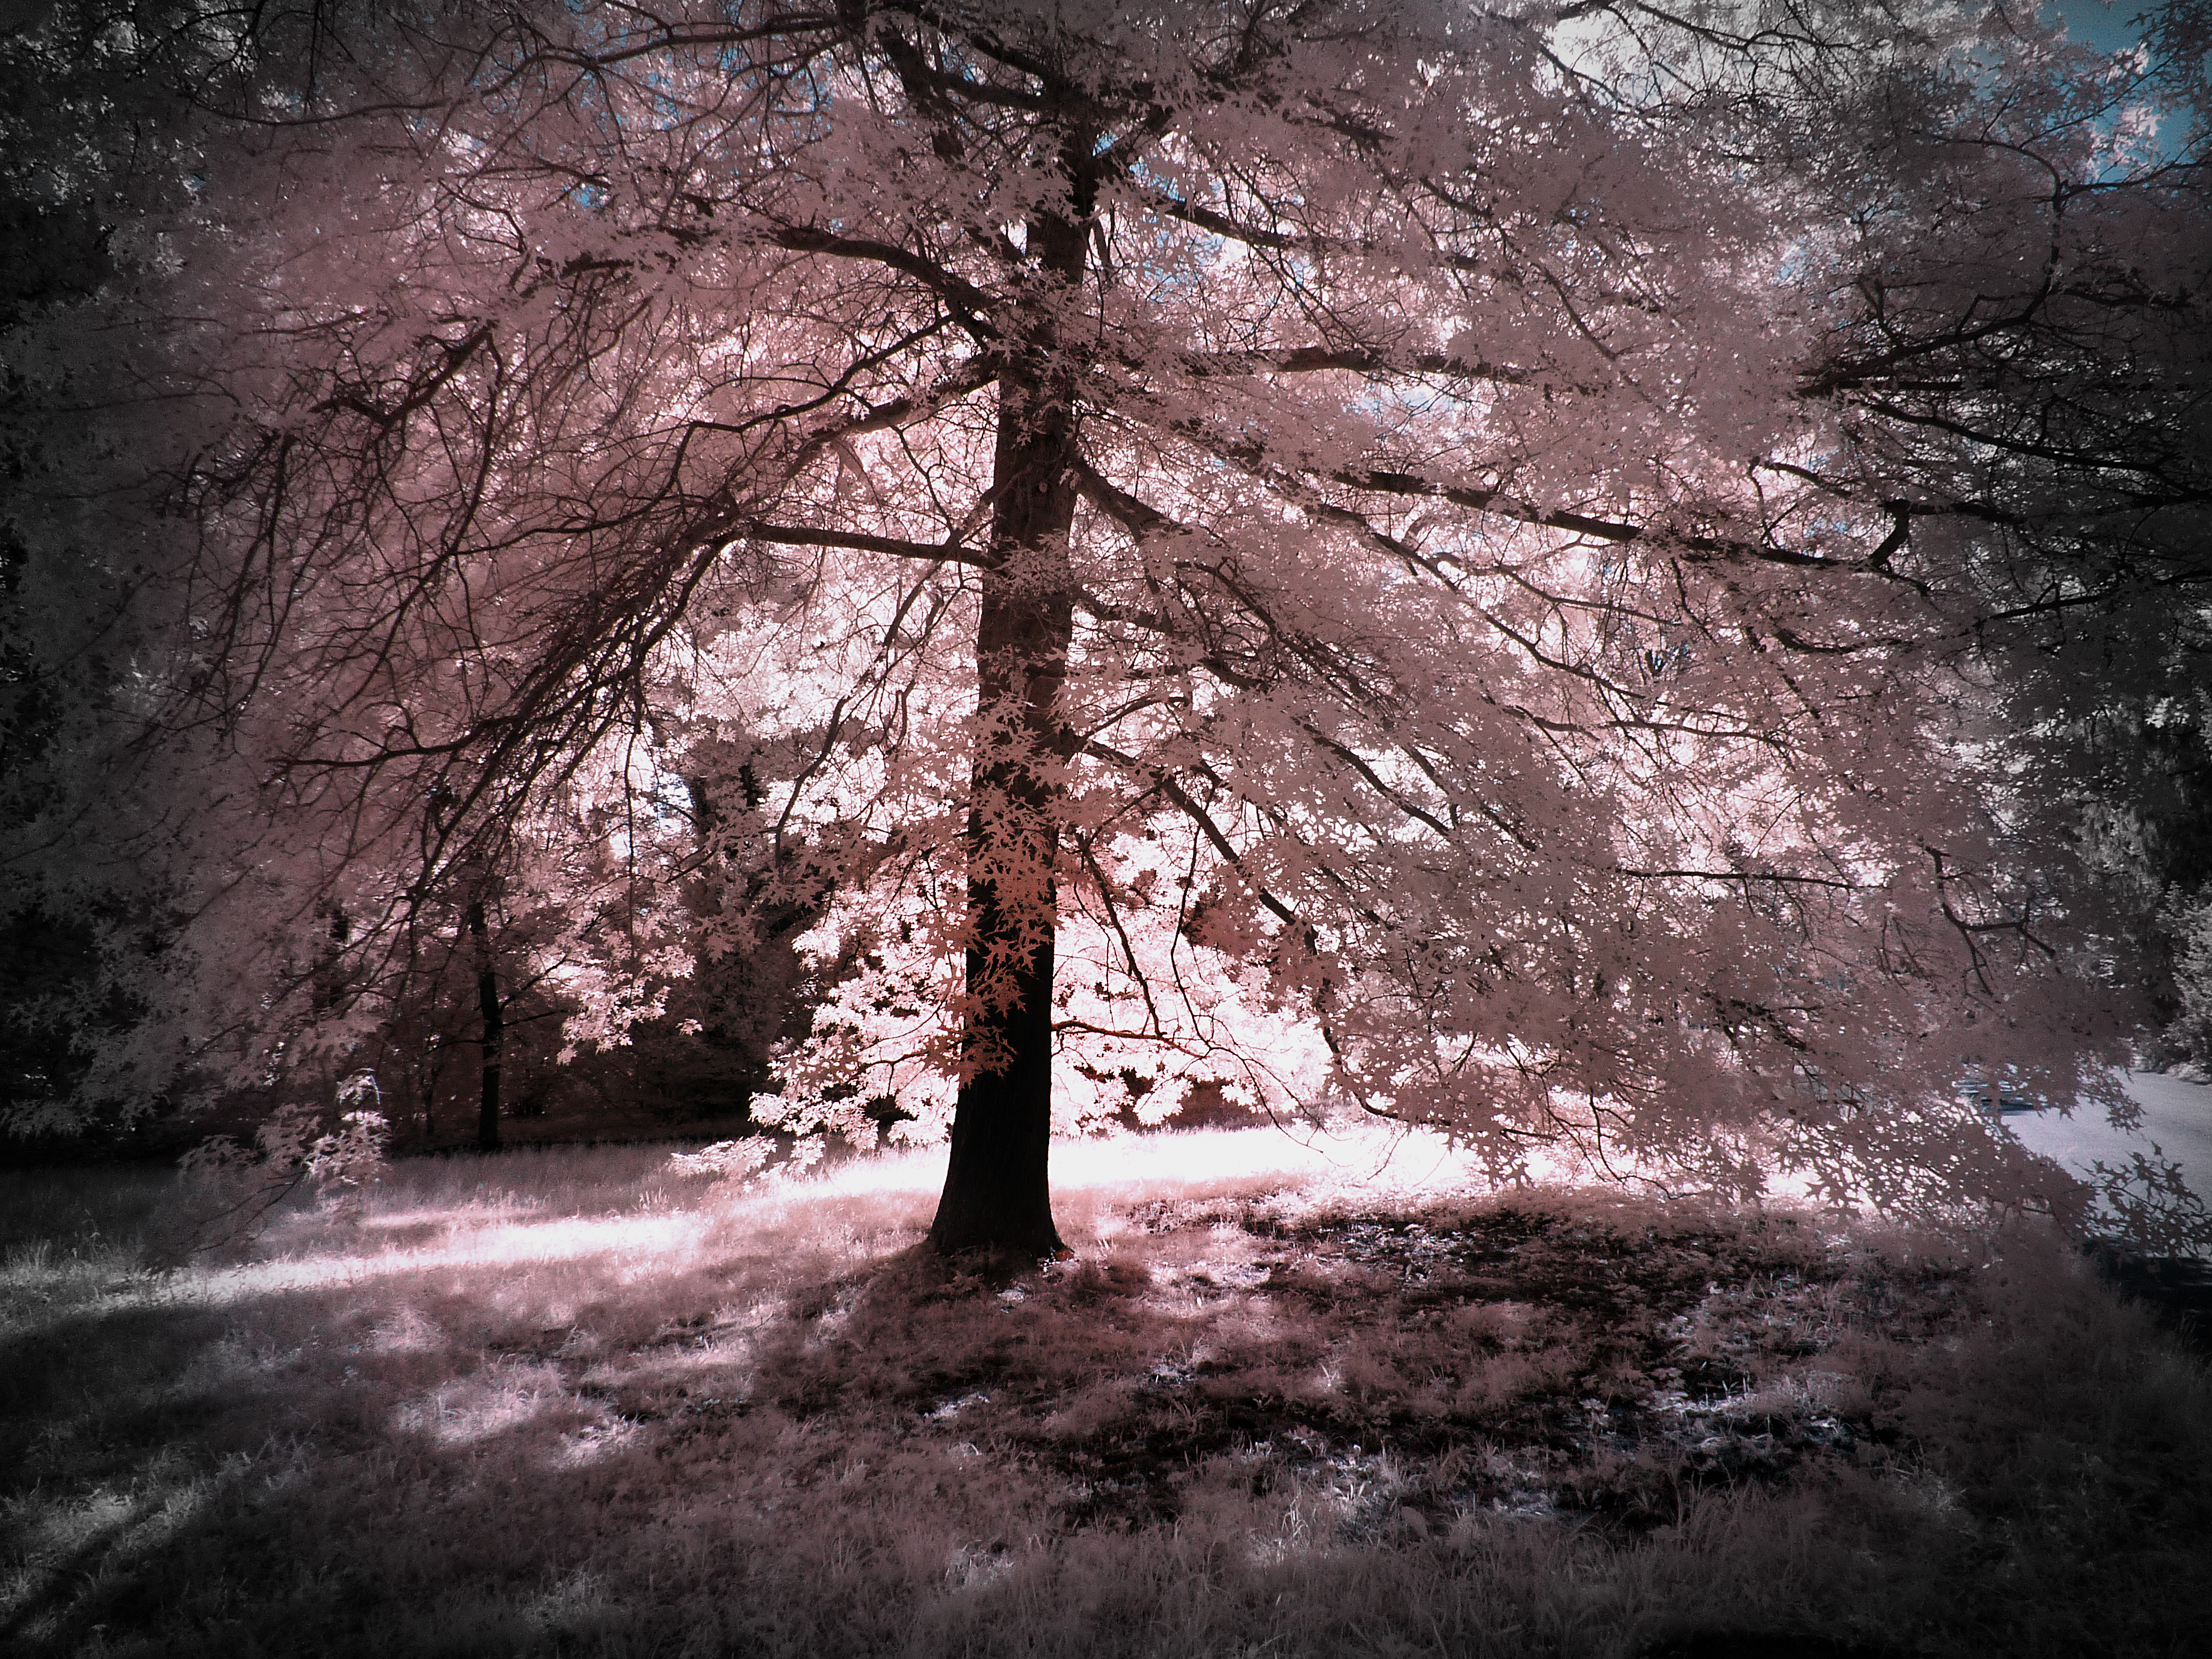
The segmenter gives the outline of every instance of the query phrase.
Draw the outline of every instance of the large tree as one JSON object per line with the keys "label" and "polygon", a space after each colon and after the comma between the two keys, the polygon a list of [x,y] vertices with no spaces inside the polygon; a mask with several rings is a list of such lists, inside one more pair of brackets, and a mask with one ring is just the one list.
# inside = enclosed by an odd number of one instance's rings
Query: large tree
{"label": "large tree", "polygon": [[[812,944],[845,974],[775,1110],[847,1127],[881,1093],[952,1137],[938,1246],[1057,1249],[1046,1186],[1057,1041],[1063,1089],[1212,1076],[1446,1126],[1510,1172],[1540,1143],[1751,1191],[1778,1164],[1905,1206],[2026,1197],[2033,1181],[1954,1097],[1973,1070],[2062,1097],[2097,1091],[2124,1003],[2018,708],[2053,695],[2051,620],[2201,578],[2201,451],[2130,452],[2185,406],[2203,307],[2185,238],[2197,173],[2125,151],[2111,118],[2154,91],[2141,74],[2087,96],[2048,41],[1857,8],[1360,4],[744,3],[380,8],[181,15],[203,52],[191,202],[164,224],[169,383],[232,411],[170,483],[190,645],[163,669],[164,719],[219,744],[252,780],[262,886],[294,906],[343,886],[362,952],[457,883],[511,860],[519,826],[585,799],[631,863],[686,840],[744,866],[752,912],[825,916]],[[2115,245],[2149,227],[2168,239],[2146,266]]]}

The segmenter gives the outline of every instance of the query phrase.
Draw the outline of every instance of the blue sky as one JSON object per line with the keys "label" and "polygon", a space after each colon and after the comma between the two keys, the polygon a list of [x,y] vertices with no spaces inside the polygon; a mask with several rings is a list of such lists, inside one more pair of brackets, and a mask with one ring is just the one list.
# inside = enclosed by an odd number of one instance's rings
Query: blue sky
{"label": "blue sky", "polygon": [[2106,3],[2106,0],[2049,0],[2042,10],[2046,19],[2055,15],[2064,22],[2070,39],[2108,52],[2133,45],[2140,39],[2140,32],[2133,27],[2133,19],[2147,8],[2148,0],[2118,0],[2118,3]]}

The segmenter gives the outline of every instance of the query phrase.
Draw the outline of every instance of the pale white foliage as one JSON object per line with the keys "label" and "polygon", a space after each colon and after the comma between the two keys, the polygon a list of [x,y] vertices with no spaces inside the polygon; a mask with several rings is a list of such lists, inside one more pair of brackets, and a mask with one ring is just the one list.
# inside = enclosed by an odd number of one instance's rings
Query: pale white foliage
{"label": "pale white foliage", "polygon": [[744,1182],[757,1175],[776,1151],[775,1143],[762,1138],[715,1142],[695,1152],[672,1155],[668,1166],[677,1173]]}
{"label": "pale white foliage", "polygon": [[2212,1053],[2212,897],[2207,897],[2186,908],[2177,919],[2176,932],[2180,945],[2174,973],[2182,1006],[2166,1036],[2202,1064]]}
{"label": "pale white foliage", "polygon": [[337,1128],[324,1129],[325,1114],[317,1107],[295,1103],[280,1107],[256,1129],[251,1149],[227,1136],[212,1137],[185,1152],[179,1167],[188,1180],[215,1186],[234,1185],[245,1181],[289,1189],[302,1181],[320,1196],[379,1181],[387,1165],[385,1152],[391,1129],[381,1112],[361,1109],[341,1113]]}

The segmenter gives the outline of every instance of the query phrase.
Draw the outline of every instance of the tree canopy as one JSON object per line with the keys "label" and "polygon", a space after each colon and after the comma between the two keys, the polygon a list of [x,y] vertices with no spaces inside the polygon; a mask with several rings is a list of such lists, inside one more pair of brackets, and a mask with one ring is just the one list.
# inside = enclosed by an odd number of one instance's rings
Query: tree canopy
{"label": "tree canopy", "polygon": [[529,947],[583,1042],[611,1042],[698,958],[792,939],[818,971],[818,1005],[755,1115],[794,1127],[953,1135],[939,1244],[1051,1249],[1046,1135],[1207,1081],[1287,1111],[1332,1100],[1448,1129],[1510,1174],[1540,1146],[1739,1194],[1784,1170],[1902,1208],[2065,1200],[1958,1098],[1962,1078],[2117,1104],[2105,1066],[2138,1016],[2110,895],[2081,857],[2070,771],[2095,716],[2170,674],[2207,580],[2203,9],[2167,8],[2151,50],[2106,60],[1994,13],[1794,3],[1475,5],[1407,0],[735,4],[53,8],[16,60],[70,65],[45,163],[51,218],[106,192],[108,274],[36,295],[9,337],[19,385],[10,676],[40,759],[16,767],[17,894],[89,916],[116,969],[102,1088],[188,1062],[215,1079],[357,1048],[432,931],[486,903],[544,911]]}

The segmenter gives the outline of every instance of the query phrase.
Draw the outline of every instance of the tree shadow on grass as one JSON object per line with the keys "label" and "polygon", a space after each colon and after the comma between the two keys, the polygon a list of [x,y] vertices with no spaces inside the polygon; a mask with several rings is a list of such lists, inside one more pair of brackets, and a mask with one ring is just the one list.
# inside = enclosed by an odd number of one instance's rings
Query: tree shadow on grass
{"label": "tree shadow on grass", "polygon": [[1620,1654],[1658,1629],[1791,1627],[1850,1615],[1894,1632],[1941,1614],[1944,1575],[1986,1544],[1916,1462],[1896,1360],[1971,1325],[1963,1268],[1884,1269],[1806,1231],[1653,1211],[1444,1206],[1417,1217],[1310,1214],[1242,1202],[1139,1206],[1119,1234],[1077,1261],[1019,1274],[853,1243],[799,1266],[788,1238],[726,1228],[686,1257],[604,1255],[259,1289],[226,1305],[69,1310],[7,1351],[10,1519],[25,1564],[9,1580],[7,1636],[24,1653],[1168,1652],[1407,1650]]}
{"label": "tree shadow on grass", "polygon": [[[1193,1480],[1212,1462],[1233,1462],[1255,1496],[1301,1486],[1333,1492],[1352,1534],[1444,1529],[1470,1514],[1573,1513],[1581,1522],[1633,1534],[1674,1521],[1689,1493],[1747,1480],[1773,1484],[1812,1462],[1881,1455],[1897,1436],[1876,1423],[1871,1399],[1838,1400],[1832,1377],[1803,1380],[1819,1337],[1869,1294],[1852,1263],[1783,1228],[1759,1238],[1738,1228],[1650,1221],[1629,1233],[1536,1209],[1492,1208],[1418,1219],[1324,1216],[1293,1228],[1231,1206],[1231,1218],[1153,1213],[1114,1252],[1009,1285],[915,1255],[828,1286],[759,1356],[760,1396],[799,1416],[866,1410],[957,1419],[972,1441],[1060,1488],[1065,1528],[1176,1521]],[[1939,1273],[1923,1287],[1932,1319],[1951,1291]]]}

